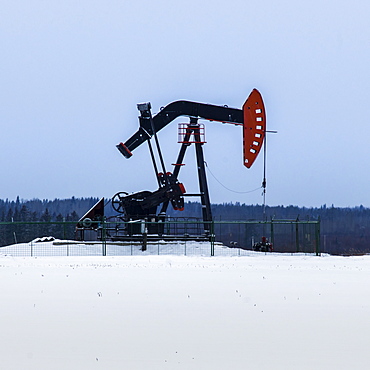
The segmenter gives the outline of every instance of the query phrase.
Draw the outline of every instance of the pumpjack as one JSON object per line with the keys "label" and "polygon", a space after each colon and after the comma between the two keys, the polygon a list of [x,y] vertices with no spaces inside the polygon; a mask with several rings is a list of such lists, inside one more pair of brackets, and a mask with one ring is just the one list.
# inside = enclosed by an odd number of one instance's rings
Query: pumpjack
{"label": "pumpjack", "polygon": [[[248,169],[252,166],[262,147],[266,131],[266,118],[265,109],[262,97],[257,89],[253,89],[241,109],[231,108],[225,105],[219,106],[189,101],[175,101],[162,108],[156,115],[152,116],[150,103],[137,104],[140,113],[139,120],[139,129],[128,140],[119,143],[116,147],[125,158],[131,158],[134,150],[142,144],[147,142],[158,185],[158,189],[154,191],[142,191],[131,194],[124,192],[119,192],[112,197],[111,203],[119,218],[126,225],[121,237],[130,237],[143,231],[143,224],[147,233],[163,237],[164,231],[163,226],[169,204],[170,202],[174,210],[184,211],[184,197],[198,195],[201,201],[204,232],[203,236],[209,239],[211,231],[212,212],[206,174],[203,147],[205,142],[204,125],[197,120],[216,121],[243,127],[243,163]],[[190,121],[186,124],[179,124],[179,136],[180,150],[172,172],[167,171],[165,165],[158,138],[158,132],[180,116],[186,116]],[[195,144],[199,189],[199,194],[187,194],[184,186],[178,179],[186,151],[191,144]],[[99,223],[104,217],[104,197],[88,211],[78,222],[77,229],[82,230],[99,228]],[[154,148],[159,159],[160,170],[159,171]],[[153,149],[152,138],[155,144]]]}

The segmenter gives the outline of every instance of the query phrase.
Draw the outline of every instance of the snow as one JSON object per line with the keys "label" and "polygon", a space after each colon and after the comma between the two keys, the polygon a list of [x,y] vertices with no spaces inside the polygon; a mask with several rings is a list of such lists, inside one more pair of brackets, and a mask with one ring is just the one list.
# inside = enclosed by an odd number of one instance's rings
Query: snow
{"label": "snow", "polygon": [[250,252],[245,256],[233,257],[178,256],[174,255],[27,257],[0,256],[1,328],[0,364],[5,369],[229,369],[368,369],[370,365],[369,343],[370,323],[370,296],[367,291],[370,278],[370,256],[352,257],[273,254]]}
{"label": "snow", "polygon": [[[170,255],[190,255],[211,256],[211,243],[207,242],[183,241],[165,241],[161,240],[154,242],[148,242],[146,250],[142,252],[142,244],[140,241],[128,242],[108,242],[104,245],[100,242],[80,242],[72,240],[61,240],[50,237],[45,237],[41,238],[37,238],[28,243],[21,243],[3,247],[0,247],[0,255],[6,255],[26,257],[39,256],[100,256],[105,254],[109,256],[146,255],[156,255],[161,254]],[[230,256],[245,255],[251,252],[237,248],[229,248],[218,242],[214,242],[214,255],[226,255]]]}

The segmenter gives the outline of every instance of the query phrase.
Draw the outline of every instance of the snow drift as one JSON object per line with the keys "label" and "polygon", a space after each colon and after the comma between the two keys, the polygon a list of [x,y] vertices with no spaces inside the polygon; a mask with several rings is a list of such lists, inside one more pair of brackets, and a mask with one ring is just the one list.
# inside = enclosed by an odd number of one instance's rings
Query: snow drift
{"label": "snow drift", "polygon": [[368,351],[370,300],[368,289],[370,278],[370,256],[349,257],[267,254],[255,253],[241,257],[162,256],[50,257],[0,257],[0,275],[2,343],[0,349],[2,369],[246,369],[369,369],[370,357]]}

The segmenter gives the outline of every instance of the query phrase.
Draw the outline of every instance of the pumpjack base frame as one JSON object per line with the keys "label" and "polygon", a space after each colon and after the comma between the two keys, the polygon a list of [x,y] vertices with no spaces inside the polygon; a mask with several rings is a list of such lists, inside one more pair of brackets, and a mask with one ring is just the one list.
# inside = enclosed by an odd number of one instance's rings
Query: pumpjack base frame
{"label": "pumpjack base frame", "polygon": [[140,242],[143,240],[144,236],[148,242],[169,241],[185,241],[206,242],[210,242],[210,236],[202,235],[162,235],[150,234],[145,236],[141,234],[137,235],[123,236],[114,236],[109,238],[113,241],[136,242]]}
{"label": "pumpjack base frame", "polygon": [[93,221],[87,217],[89,224],[84,226],[84,222],[85,218],[83,217],[77,226],[75,236],[76,240],[83,240],[108,241],[117,242],[119,241],[128,243],[133,242],[142,242],[144,239],[149,242],[168,241],[188,241],[211,242],[215,237],[209,232],[204,232],[201,220],[197,218],[187,218],[184,220],[181,218],[166,219],[166,223],[162,222],[149,222],[146,220],[136,220],[132,222],[123,222],[121,217],[113,216],[106,219],[103,216],[101,221]]}

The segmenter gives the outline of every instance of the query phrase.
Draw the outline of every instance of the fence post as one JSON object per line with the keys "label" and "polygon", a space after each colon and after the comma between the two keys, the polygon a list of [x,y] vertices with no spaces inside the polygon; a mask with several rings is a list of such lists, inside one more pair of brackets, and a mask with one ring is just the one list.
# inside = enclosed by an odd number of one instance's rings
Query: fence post
{"label": "fence post", "polygon": [[320,241],[320,221],[321,223],[320,215],[317,222],[317,224],[315,224],[316,238],[316,256],[319,256],[321,254]]}
{"label": "fence post", "polygon": [[272,246],[273,248],[275,244],[274,233],[274,227],[273,223],[274,219],[275,218],[271,217],[271,240]]}
{"label": "fence post", "polygon": [[211,243],[211,256],[214,256],[214,244],[215,240],[214,229],[214,222],[212,219],[211,224],[211,241],[210,239]]}
{"label": "fence post", "polygon": [[103,216],[102,221],[102,255],[105,256],[106,256],[106,230],[105,219]]}
{"label": "fence post", "polygon": [[296,220],[296,251],[298,254],[299,250],[299,215]]}
{"label": "fence post", "polygon": [[141,225],[142,243],[142,251],[146,251],[147,249],[147,240],[148,232],[147,223],[143,220],[141,220]]}
{"label": "fence post", "polygon": [[63,222],[63,238],[64,240],[68,239],[66,237],[66,219],[64,216],[62,220]]}

